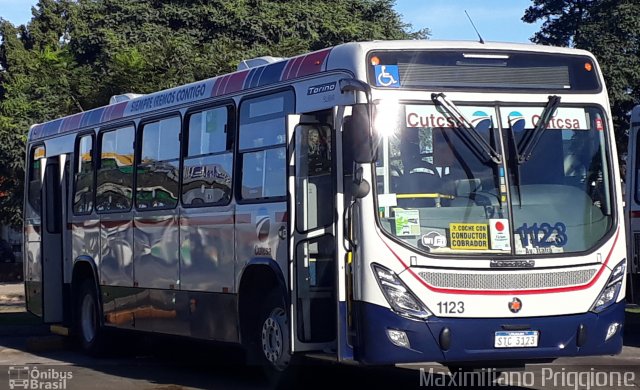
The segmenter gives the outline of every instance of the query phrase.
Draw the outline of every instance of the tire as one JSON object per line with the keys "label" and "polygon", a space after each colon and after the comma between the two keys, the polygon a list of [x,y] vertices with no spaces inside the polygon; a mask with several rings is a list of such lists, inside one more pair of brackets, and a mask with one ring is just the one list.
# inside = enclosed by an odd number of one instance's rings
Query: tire
{"label": "tire", "polygon": [[102,313],[100,302],[97,296],[96,287],[92,279],[87,279],[82,282],[76,302],[76,322],[75,326],[79,344],[84,351],[91,355],[98,356],[102,355],[106,352],[107,338],[106,333],[101,321]]}
{"label": "tire", "polygon": [[290,337],[289,333],[290,323],[284,300],[281,294],[275,291],[268,294],[262,306],[256,321],[251,327],[251,333],[248,348],[250,362],[259,366],[262,372],[272,387],[283,387],[295,381],[295,365],[290,350]]}

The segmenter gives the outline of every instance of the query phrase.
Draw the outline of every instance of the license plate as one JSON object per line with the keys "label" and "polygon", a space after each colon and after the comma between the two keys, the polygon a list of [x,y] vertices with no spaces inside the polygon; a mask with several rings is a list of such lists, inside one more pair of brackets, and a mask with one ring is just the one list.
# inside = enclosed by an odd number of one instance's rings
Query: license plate
{"label": "license plate", "polygon": [[539,331],[499,331],[495,332],[494,345],[495,348],[529,348],[538,346],[538,341]]}

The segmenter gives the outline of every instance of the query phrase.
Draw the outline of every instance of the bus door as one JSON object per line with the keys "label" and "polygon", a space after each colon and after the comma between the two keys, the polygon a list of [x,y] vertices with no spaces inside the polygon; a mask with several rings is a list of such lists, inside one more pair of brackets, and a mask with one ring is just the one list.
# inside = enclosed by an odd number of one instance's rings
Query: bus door
{"label": "bus door", "polygon": [[639,135],[640,125],[640,106],[636,106],[632,111],[631,118],[631,126],[628,138],[628,149],[625,166],[626,170],[625,191],[626,221],[628,233],[628,264],[629,280],[627,284],[629,291],[628,297],[630,301],[637,303],[640,299],[640,282],[639,278],[640,268],[640,139]]}
{"label": "bus door", "polygon": [[336,242],[335,236],[336,226],[336,178],[334,141],[335,133],[330,125],[331,111],[310,115],[288,115],[289,161],[288,167],[290,202],[289,209],[291,214],[289,259],[291,272],[292,304],[291,322],[293,339],[292,345],[293,351],[335,350],[336,330]]}
{"label": "bus door", "polygon": [[44,323],[62,322],[63,318],[63,250],[62,246],[63,238],[63,210],[64,206],[63,199],[67,198],[63,196],[64,183],[67,179],[63,174],[62,168],[66,160],[65,155],[50,157],[46,161],[42,191],[42,246],[41,250],[42,262],[42,287],[43,319]]}

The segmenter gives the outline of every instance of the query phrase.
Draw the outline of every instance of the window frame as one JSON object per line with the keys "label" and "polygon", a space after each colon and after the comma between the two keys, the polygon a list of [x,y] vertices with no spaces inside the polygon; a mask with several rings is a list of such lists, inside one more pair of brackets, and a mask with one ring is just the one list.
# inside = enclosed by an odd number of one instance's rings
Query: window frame
{"label": "window frame", "polygon": [[[136,186],[135,179],[137,172],[135,161],[136,139],[138,134],[136,123],[133,121],[128,121],[123,123],[115,124],[111,126],[100,129],[97,134],[96,145],[96,162],[94,168],[95,174],[94,188],[95,186],[94,199],[94,209],[97,214],[114,214],[131,212],[133,208],[135,195],[135,188]],[[132,176],[131,201],[129,209],[101,211],[97,209],[97,201],[98,175],[101,168],[102,170],[102,152],[103,138],[105,133],[113,132],[122,129],[129,128],[127,127],[132,127],[134,132],[133,142],[134,160],[132,167]]]}
{"label": "window frame", "polygon": [[[76,216],[80,216],[92,214],[95,209],[96,178],[96,160],[95,156],[96,150],[96,135],[95,131],[86,131],[77,133],[74,148],[74,157],[72,173],[73,183],[73,189],[71,203],[72,214]],[[80,213],[75,211],[75,205],[74,201],[77,191],[77,182],[76,175],[79,173],[77,169],[78,169],[80,158],[79,148],[82,138],[87,136],[91,136],[91,154],[92,176],[93,181],[92,182],[92,200],[93,202],[89,211]]]}
{"label": "window frame", "polygon": [[[286,201],[288,196],[288,161],[289,157],[288,142],[287,116],[296,113],[296,90],[291,87],[287,87],[271,91],[244,96],[240,102],[237,114],[238,118],[237,129],[236,155],[235,162],[237,165],[235,182],[236,186],[234,193],[237,204],[246,204],[269,203]],[[259,147],[246,148],[242,149],[240,145],[241,128],[243,123],[242,110],[244,104],[260,99],[267,100],[280,94],[285,97],[284,107],[282,113],[284,117],[284,129],[285,141],[282,143]],[[278,149],[285,148],[285,194],[278,196],[271,196],[255,198],[243,198],[242,193],[242,188],[244,168],[243,158],[245,154]],[[255,120],[248,123],[261,122]]]}
{"label": "window frame", "polygon": [[40,184],[40,204],[38,210],[33,205],[31,195],[31,180],[33,172],[33,162],[35,162],[35,153],[38,148],[43,148],[44,152],[44,156],[38,160],[46,159],[46,146],[44,142],[38,142],[30,146],[28,164],[27,168],[28,170],[28,179],[26,185],[27,194],[26,196],[27,202],[33,213],[40,218],[42,218],[42,188],[44,184],[44,169],[45,167],[40,164],[40,176],[39,180]]}
{"label": "window frame", "polygon": [[[238,136],[238,119],[239,111],[234,100],[226,100],[212,104],[195,106],[187,110],[184,115],[181,137],[181,149],[179,180],[180,196],[179,204],[184,208],[196,208],[225,206],[231,203],[235,189],[235,178],[238,165],[236,149]],[[198,204],[188,204],[184,202],[184,194],[183,190],[185,161],[194,158],[202,158],[214,156],[222,156],[227,154],[231,154],[232,163],[230,196],[227,202],[217,202]],[[190,131],[190,120],[192,115],[219,108],[227,108],[227,130],[226,149],[223,151],[201,154],[190,156],[188,154]]]}
{"label": "window frame", "polygon": [[[173,210],[180,204],[181,184],[182,150],[184,127],[184,118],[180,112],[176,111],[141,119],[137,126],[134,138],[134,170],[132,198],[132,208],[140,212],[144,212],[160,210]],[[158,162],[169,162],[178,161],[177,171],[178,170],[177,180],[178,188],[178,198],[173,206],[141,208],[138,205],[138,169],[141,164],[144,132],[144,126],[155,122],[159,123],[164,120],[178,117],[178,122],[180,126],[178,134],[178,154],[177,158],[166,160],[154,160]]]}

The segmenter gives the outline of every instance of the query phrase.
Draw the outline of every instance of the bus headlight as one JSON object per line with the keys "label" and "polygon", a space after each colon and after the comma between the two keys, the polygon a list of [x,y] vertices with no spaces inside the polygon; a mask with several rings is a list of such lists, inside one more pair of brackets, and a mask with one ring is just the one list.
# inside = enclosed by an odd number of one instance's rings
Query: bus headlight
{"label": "bus headlight", "polygon": [[377,264],[373,264],[372,267],[379,285],[387,301],[393,310],[400,315],[414,319],[425,319],[432,315],[432,314],[408,288],[399,278],[395,273]]}
{"label": "bus headlight", "polygon": [[621,289],[626,267],[626,259],[625,259],[616,265],[606,285],[592,306],[590,311],[597,313],[601,312],[613,304],[616,300]]}

